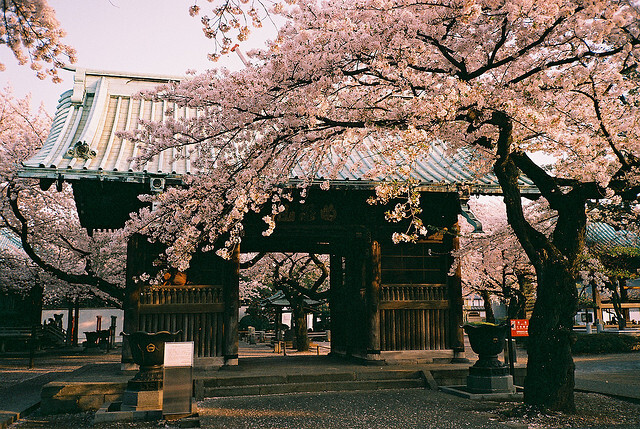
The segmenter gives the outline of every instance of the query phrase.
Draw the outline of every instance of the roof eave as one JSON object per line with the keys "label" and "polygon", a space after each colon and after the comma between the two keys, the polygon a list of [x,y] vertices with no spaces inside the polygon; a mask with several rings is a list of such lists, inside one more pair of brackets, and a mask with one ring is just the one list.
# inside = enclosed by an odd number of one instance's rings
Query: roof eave
{"label": "roof eave", "polygon": [[[133,171],[116,171],[73,169],[61,169],[50,167],[35,167],[23,166],[18,173],[19,177],[35,179],[72,181],[85,180],[109,181],[127,183],[147,183],[154,178],[163,178],[167,185],[184,185],[181,174],[139,172]],[[468,188],[471,194],[478,195],[501,195],[502,191],[499,185],[457,183],[418,183],[415,188],[421,192],[439,192],[443,193],[458,192],[462,186]],[[347,189],[372,190],[382,182],[367,180],[329,180],[330,189]],[[527,185],[520,185],[521,194],[529,196],[539,196],[539,191],[535,186]],[[300,179],[294,178],[287,183],[291,186],[297,186],[306,182]],[[314,187],[320,186],[325,180],[316,180],[309,184]]]}
{"label": "roof eave", "polygon": [[129,171],[83,170],[85,169],[64,169],[40,167],[33,167],[23,166],[18,172],[18,176],[22,178],[62,180],[68,181],[85,180],[109,181],[127,183],[147,183],[153,178],[163,178],[167,184],[176,185],[183,184],[182,175],[176,174],[156,173]]}

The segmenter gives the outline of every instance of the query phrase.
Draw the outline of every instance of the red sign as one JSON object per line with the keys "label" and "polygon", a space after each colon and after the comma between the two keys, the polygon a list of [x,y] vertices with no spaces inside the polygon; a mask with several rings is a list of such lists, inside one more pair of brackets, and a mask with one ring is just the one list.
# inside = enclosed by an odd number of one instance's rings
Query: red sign
{"label": "red sign", "polygon": [[511,337],[517,337],[528,336],[528,332],[529,320],[527,319],[511,319],[510,321]]}

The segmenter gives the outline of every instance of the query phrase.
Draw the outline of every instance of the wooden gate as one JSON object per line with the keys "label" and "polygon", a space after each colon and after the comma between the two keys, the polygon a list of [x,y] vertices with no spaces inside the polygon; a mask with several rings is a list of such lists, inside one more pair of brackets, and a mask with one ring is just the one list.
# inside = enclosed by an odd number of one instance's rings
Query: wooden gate
{"label": "wooden gate", "polygon": [[143,289],[140,296],[139,307],[139,330],[154,332],[166,330],[171,332],[182,331],[179,341],[194,341],[194,354],[196,358],[217,357],[223,356],[223,316],[224,312],[223,289],[221,285],[187,285],[185,286],[150,286]]}
{"label": "wooden gate", "polygon": [[379,308],[380,312],[380,351],[417,350],[441,350],[450,348],[450,310],[449,294],[446,278],[449,254],[443,251],[442,242],[425,242],[416,244],[383,246],[381,260],[382,266]]}

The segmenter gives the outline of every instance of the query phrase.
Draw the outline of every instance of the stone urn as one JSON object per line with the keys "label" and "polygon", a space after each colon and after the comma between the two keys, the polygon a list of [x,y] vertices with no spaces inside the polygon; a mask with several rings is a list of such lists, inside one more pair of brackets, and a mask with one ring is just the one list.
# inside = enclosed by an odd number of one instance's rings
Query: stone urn
{"label": "stone urn", "polygon": [[507,324],[500,324],[481,323],[477,324],[467,324],[463,326],[465,333],[467,333],[472,350],[478,354],[478,361],[473,365],[476,367],[482,367],[491,368],[504,366],[504,364],[498,360],[498,356],[503,350],[507,333]]}
{"label": "stone urn", "polygon": [[175,332],[162,331],[153,333],[140,331],[129,334],[123,333],[129,342],[134,362],[139,365],[139,371],[128,383],[123,398],[122,410],[153,410],[162,408],[163,368],[165,343],[174,341],[181,331]]}
{"label": "stone urn", "polygon": [[173,333],[166,331],[151,333],[143,331],[138,331],[131,334],[122,333],[128,339],[131,349],[132,355],[134,362],[142,368],[151,368],[163,365],[164,353],[164,346],[166,342],[174,341],[180,331]]}
{"label": "stone urn", "polygon": [[98,337],[99,332],[95,331],[85,331],[84,333],[86,338],[86,342],[85,347],[89,348],[96,347],[98,346],[98,342],[99,336]]}
{"label": "stone urn", "polygon": [[508,367],[498,359],[498,355],[502,352],[507,334],[507,324],[478,323],[480,324],[467,324],[462,327],[467,334],[472,350],[478,354],[478,360],[473,366],[469,368],[469,375],[467,379],[467,389],[473,393],[511,393],[516,391],[513,385],[513,378],[509,373]]}

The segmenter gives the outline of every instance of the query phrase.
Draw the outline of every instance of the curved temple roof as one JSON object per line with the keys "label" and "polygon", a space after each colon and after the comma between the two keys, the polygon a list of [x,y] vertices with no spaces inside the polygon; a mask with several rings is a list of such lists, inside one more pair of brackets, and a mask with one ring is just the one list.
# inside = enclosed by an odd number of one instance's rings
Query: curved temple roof
{"label": "curved temple roof", "polygon": [[[167,110],[171,110],[175,118],[197,116],[196,109],[178,108],[165,102],[157,102],[133,98],[139,91],[150,90],[160,84],[180,80],[176,77],[85,70],[77,68],[74,78],[74,88],[61,94],[49,136],[41,150],[23,165],[21,176],[49,180],[68,180],[91,179],[139,183],[150,183],[152,178],[163,178],[169,183],[180,183],[182,175],[194,173],[192,167],[193,155],[187,152],[177,153],[175,149],[167,150],[144,165],[138,166],[133,160],[139,150],[136,144],[118,136],[116,132],[136,129],[139,119],[160,121],[166,118]],[[453,157],[445,154],[441,147],[434,145],[427,159],[414,163],[410,175],[423,190],[446,192],[455,191],[461,184],[468,188],[468,192],[483,194],[501,194],[500,186],[492,175],[477,177],[466,166],[471,153],[462,151]],[[363,179],[372,167],[372,154],[354,150],[344,166],[331,182],[334,186],[369,187],[374,185],[375,181]],[[521,182],[521,191],[526,194],[538,194],[537,188],[525,177]],[[292,181],[302,174],[301,170],[295,169],[292,173]]]}
{"label": "curved temple roof", "polygon": [[617,230],[611,225],[601,222],[592,222],[587,225],[586,238],[587,245],[592,246],[599,246],[603,248],[627,247],[640,248],[640,236],[629,231],[625,230]]}

